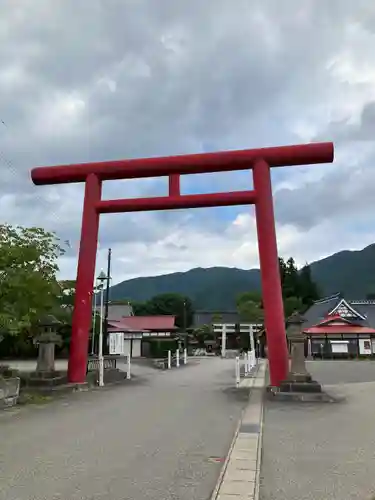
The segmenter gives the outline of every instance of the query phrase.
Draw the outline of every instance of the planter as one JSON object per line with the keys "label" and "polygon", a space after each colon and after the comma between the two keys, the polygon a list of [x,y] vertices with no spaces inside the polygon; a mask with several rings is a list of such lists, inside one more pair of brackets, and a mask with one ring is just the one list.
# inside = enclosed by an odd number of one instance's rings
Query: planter
{"label": "planter", "polygon": [[0,409],[10,407],[16,405],[18,400],[20,387],[20,377],[14,377],[4,378],[0,377]]}

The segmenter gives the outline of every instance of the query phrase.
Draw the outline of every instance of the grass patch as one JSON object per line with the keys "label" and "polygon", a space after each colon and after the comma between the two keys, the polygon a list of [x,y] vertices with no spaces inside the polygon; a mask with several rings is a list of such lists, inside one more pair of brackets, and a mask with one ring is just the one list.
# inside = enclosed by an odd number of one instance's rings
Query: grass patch
{"label": "grass patch", "polygon": [[22,405],[33,404],[44,404],[50,402],[53,398],[50,396],[37,393],[22,392],[19,397],[18,400],[18,404]]}

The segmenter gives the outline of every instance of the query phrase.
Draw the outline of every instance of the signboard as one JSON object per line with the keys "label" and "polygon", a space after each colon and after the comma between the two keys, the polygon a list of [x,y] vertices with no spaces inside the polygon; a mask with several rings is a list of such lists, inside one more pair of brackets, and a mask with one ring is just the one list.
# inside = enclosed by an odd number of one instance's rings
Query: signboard
{"label": "signboard", "polygon": [[364,355],[371,355],[372,353],[371,339],[369,338],[365,339],[359,339],[359,354]]}
{"label": "signboard", "polygon": [[122,332],[110,332],[109,335],[109,354],[112,355],[123,355],[124,353],[124,333]]}
{"label": "signboard", "polygon": [[348,341],[340,340],[342,341],[330,341],[332,350],[332,353],[341,353],[339,354],[346,353],[344,354],[348,353]]}
{"label": "signboard", "polygon": [[135,339],[142,339],[143,336],[142,333],[138,334],[132,333],[123,333],[123,335],[124,339],[128,340]]}

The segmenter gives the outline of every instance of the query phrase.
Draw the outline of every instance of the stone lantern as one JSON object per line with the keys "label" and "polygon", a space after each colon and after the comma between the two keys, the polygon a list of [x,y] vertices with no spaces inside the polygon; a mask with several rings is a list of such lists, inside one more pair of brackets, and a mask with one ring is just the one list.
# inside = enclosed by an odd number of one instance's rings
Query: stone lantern
{"label": "stone lantern", "polygon": [[41,374],[55,373],[55,345],[61,345],[62,341],[61,337],[57,332],[62,323],[52,315],[47,315],[39,321],[40,334],[34,340],[35,344],[38,345],[38,356],[36,372]]}
{"label": "stone lantern", "polygon": [[322,389],[320,384],[312,379],[306,368],[305,355],[305,337],[302,326],[306,319],[298,312],[294,312],[289,318],[287,322],[287,338],[291,346],[291,363],[289,372],[286,380],[281,383],[280,388],[280,392],[316,393],[320,393]]}

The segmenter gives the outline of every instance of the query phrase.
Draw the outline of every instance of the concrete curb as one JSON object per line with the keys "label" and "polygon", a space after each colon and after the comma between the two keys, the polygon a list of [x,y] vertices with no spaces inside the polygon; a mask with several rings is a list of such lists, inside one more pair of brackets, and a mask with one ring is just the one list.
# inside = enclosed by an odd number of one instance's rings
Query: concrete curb
{"label": "concrete curb", "polygon": [[267,366],[265,360],[260,360],[258,370],[251,379],[247,379],[249,383],[242,385],[251,388],[251,392],[248,404],[243,413],[223,467],[216,487],[210,500],[258,500],[259,496],[259,486],[262,451],[263,417],[263,393],[266,377],[266,370]]}

